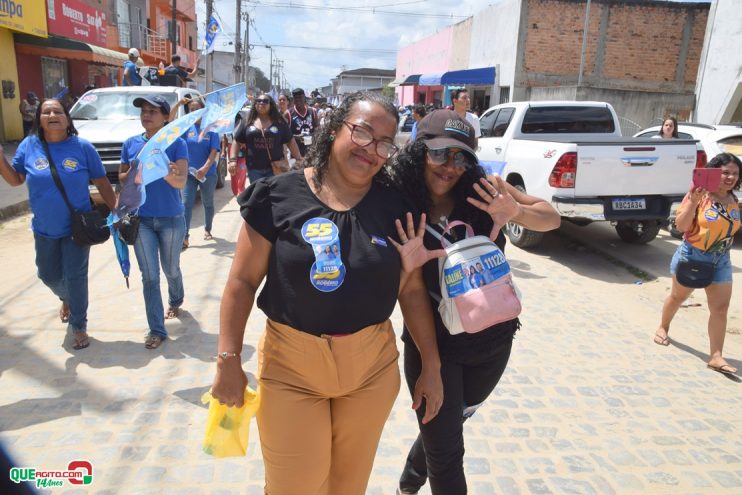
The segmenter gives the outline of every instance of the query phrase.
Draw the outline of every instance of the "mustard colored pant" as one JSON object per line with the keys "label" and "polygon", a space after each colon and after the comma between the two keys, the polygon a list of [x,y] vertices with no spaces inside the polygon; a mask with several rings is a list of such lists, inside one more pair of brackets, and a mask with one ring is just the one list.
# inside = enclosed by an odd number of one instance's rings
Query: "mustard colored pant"
{"label": "mustard colored pant", "polygon": [[265,495],[364,495],[380,437],[400,387],[396,340],[390,321],[367,327],[351,335],[318,337],[269,320],[258,348],[258,368],[261,403],[257,418],[265,467]]}

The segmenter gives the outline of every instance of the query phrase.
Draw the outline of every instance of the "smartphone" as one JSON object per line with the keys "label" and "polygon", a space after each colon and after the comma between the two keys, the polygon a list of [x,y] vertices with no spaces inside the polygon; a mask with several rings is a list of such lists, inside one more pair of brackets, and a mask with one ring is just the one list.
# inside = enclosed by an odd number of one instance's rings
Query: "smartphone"
{"label": "smartphone", "polygon": [[721,183],[721,168],[697,168],[693,170],[693,184],[694,188],[702,188],[708,191],[714,192],[718,191]]}

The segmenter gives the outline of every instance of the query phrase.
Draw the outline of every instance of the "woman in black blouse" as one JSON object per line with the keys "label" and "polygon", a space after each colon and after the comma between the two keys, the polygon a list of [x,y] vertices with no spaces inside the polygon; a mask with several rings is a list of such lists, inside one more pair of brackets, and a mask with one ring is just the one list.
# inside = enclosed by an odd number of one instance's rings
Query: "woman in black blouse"
{"label": "woman in black blouse", "polygon": [[[245,223],[239,235],[235,256],[222,300],[217,368],[212,394],[227,405],[242,405],[246,378],[240,359],[245,325],[261,282],[266,282],[256,302],[269,318],[259,346],[258,365],[261,405],[257,416],[266,474],[265,492],[274,495],[364,495],[381,432],[399,390],[400,381],[395,338],[389,319],[398,298],[404,315],[418,315],[409,329],[422,357],[421,372],[414,389],[413,408],[418,408],[424,399],[428,409],[422,421],[432,421],[443,398],[431,308],[419,267],[434,254],[422,247],[422,233],[414,231],[410,205],[399,192],[383,184],[388,177],[383,164],[398,151],[393,142],[399,118],[393,106],[381,96],[359,93],[347,97],[328,123],[319,130],[307,156],[308,168],[256,182],[239,198]],[[392,244],[390,235],[396,235],[395,221],[407,217],[406,245]],[[327,245],[336,256],[327,256]]]}
{"label": "woman in black blouse", "polygon": [[[505,249],[505,237],[499,229],[509,222],[515,222],[538,232],[559,227],[560,216],[546,201],[521,192],[498,177],[487,178],[476,157],[476,140],[472,126],[451,110],[436,110],[418,122],[416,140],[399,154],[392,166],[394,181],[410,200],[431,219],[431,227],[441,234],[447,221],[461,220],[470,225],[477,235],[489,236],[501,249]],[[433,422],[423,421],[424,408],[417,410],[421,433],[411,448],[400,482],[398,494],[416,494],[428,478],[433,495],[464,495],[467,489],[463,468],[464,443],[462,422],[474,413],[494,389],[504,371],[510,355],[513,335],[519,325],[518,319],[504,322],[477,333],[450,335],[437,311],[434,315],[445,395],[442,407]],[[416,321],[404,314],[404,371],[409,387],[413,386],[421,370],[420,356],[406,329]],[[423,265],[423,276],[428,292],[440,299],[441,290],[437,259]],[[472,291],[486,282],[474,262],[469,266]],[[426,231],[423,243],[431,249],[439,247],[442,241]],[[451,232],[450,240],[455,241],[456,232]]]}
{"label": "woman in black blouse", "polygon": [[250,184],[262,178],[274,175],[272,163],[280,164],[284,157],[284,145],[288,146],[291,153],[300,163],[302,159],[288,124],[282,117],[274,100],[268,94],[262,94],[256,98],[246,120],[241,123],[234,133],[234,138],[230,151],[229,165],[237,164],[238,156],[241,146],[245,149],[247,172]]}

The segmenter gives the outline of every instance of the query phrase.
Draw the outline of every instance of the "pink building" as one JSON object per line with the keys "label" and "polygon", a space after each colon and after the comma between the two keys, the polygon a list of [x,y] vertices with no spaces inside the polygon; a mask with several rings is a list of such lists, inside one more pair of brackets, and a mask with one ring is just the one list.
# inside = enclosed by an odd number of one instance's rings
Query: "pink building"
{"label": "pink building", "polygon": [[443,85],[427,86],[419,85],[419,74],[441,74],[449,70],[452,56],[453,34],[453,25],[417,42],[402,48],[398,51],[396,66],[397,72],[395,83],[399,84],[396,91],[400,105],[409,105],[417,103],[435,103],[442,104],[444,100],[444,89]]}

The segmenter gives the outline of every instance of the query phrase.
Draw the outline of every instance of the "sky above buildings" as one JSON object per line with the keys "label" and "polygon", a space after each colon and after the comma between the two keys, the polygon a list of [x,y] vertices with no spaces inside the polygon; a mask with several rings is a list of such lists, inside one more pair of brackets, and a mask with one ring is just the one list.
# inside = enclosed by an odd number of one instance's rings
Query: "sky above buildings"
{"label": "sky above buildings", "polygon": [[[263,0],[265,1],[242,1],[242,11],[250,16],[249,34],[251,66],[258,66],[267,76],[270,66],[271,50],[262,45],[272,45],[273,61],[282,60],[285,77],[290,87],[302,87],[308,90],[328,85],[340,71],[364,67],[391,69],[395,67],[397,49],[463,20],[497,2],[497,0],[375,0],[348,1],[344,0]],[[236,0],[215,0],[214,7],[224,32],[215,41],[217,50],[233,53],[236,19]],[[199,38],[202,39],[205,22],[205,2],[196,2],[199,22]],[[244,40],[245,23],[243,19],[240,29]]]}

